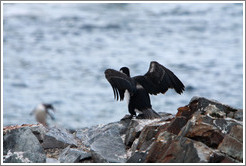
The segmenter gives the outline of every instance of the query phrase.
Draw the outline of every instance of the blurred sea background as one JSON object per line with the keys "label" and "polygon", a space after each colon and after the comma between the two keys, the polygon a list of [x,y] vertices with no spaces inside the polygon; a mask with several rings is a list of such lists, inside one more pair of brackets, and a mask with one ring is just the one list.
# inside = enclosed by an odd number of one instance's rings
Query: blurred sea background
{"label": "blurred sea background", "polygon": [[120,120],[128,111],[126,101],[120,102],[115,101],[113,97],[113,91],[104,76],[104,69],[111,68],[119,70],[123,65],[130,68],[132,76],[145,74],[149,67],[150,61],[157,61],[174,72],[187,88],[181,96],[170,89],[165,95],[151,96],[153,109],[159,112],[165,112],[176,114],[177,108],[188,104],[192,96],[201,96],[227,104],[237,108],[243,108],[243,5],[234,3],[116,3],[94,3],[90,4],[82,3],[40,3],[28,4],[4,3],[3,8],[3,126],[30,123],[36,123],[35,119],[29,114],[36,105],[42,102],[52,103],[56,109],[56,120],[50,123],[54,125],[59,125],[70,129],[74,129],[112,122]]}

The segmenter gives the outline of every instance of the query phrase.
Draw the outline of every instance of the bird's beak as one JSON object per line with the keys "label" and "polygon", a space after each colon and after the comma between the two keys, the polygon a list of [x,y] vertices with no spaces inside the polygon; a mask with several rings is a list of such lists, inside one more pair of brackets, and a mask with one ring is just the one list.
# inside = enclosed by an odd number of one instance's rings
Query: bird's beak
{"label": "bird's beak", "polygon": [[56,112],[55,108],[51,108],[52,111],[55,112]]}

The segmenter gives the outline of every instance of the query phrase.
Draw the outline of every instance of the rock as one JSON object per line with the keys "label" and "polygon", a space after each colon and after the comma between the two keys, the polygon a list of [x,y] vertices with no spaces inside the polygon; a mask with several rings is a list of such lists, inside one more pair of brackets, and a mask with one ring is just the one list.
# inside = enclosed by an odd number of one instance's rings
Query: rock
{"label": "rock", "polygon": [[238,109],[234,114],[234,117],[233,118],[240,121],[243,121],[243,110],[242,109]]}
{"label": "rock", "polygon": [[101,162],[118,163],[125,162],[126,160],[126,152],[124,144],[122,139],[121,138],[119,133],[108,130],[109,131],[106,131],[97,139],[91,144],[92,158],[93,158],[95,162]]}
{"label": "rock", "polygon": [[46,161],[46,157],[44,151],[37,138],[32,132],[29,127],[21,127],[23,128],[18,128],[11,130],[4,135],[3,138],[3,154],[6,155],[5,158],[4,162],[33,162],[42,163]]}
{"label": "rock", "polygon": [[200,160],[199,156],[198,156],[196,148],[194,146],[194,142],[190,139],[183,137],[178,138],[180,139],[176,139],[168,141],[164,140],[160,140],[153,145],[148,154],[145,162],[156,162],[171,163],[175,162],[188,163],[199,162]]}
{"label": "rock", "polygon": [[32,126],[30,128],[33,134],[36,136],[40,143],[42,143],[44,139],[44,137],[45,135],[48,130],[49,129],[46,129],[41,123],[40,125]]}
{"label": "rock", "polygon": [[187,106],[177,108],[179,109],[175,116],[167,113],[158,113],[162,117],[158,119],[131,119],[127,116],[118,122],[84,128],[74,131],[72,135],[68,130],[61,128],[53,127],[48,130],[41,125],[22,125],[4,127],[3,133],[4,137],[3,158],[4,162],[47,162],[54,163],[58,162],[73,163],[141,163],[149,162],[162,163],[189,163],[193,162],[202,163],[237,163],[243,162],[243,113],[241,109],[236,109],[217,101],[199,97],[193,97]]}
{"label": "rock", "polygon": [[42,163],[46,162],[45,155],[40,153],[28,152],[30,151],[24,152],[13,152],[13,154],[10,150],[6,156],[4,156],[4,163]]}
{"label": "rock", "polygon": [[189,130],[186,134],[185,136],[194,140],[200,141],[207,145],[208,146],[213,148],[217,148],[217,147],[222,141],[224,137],[222,134],[218,129],[211,125],[204,123],[195,123],[195,124],[191,126]]}
{"label": "rock", "polygon": [[126,163],[144,163],[145,159],[147,154],[143,152],[135,152],[127,161]]}
{"label": "rock", "polygon": [[[143,128],[140,135],[138,141],[139,139],[136,150],[143,151],[149,150],[148,149],[150,146],[151,148],[151,145],[154,141],[156,139],[155,137],[157,134],[159,130],[159,127],[164,125],[170,123],[169,121],[162,120],[158,122],[154,122],[147,125]],[[170,120],[169,118],[168,120]]]}
{"label": "rock", "polygon": [[183,107],[179,107],[178,109],[178,113],[177,111],[176,117],[177,117],[181,116],[186,117],[187,120],[190,119],[195,110],[191,110],[189,105],[187,105]]}
{"label": "rock", "polygon": [[226,135],[222,142],[219,146],[218,149],[222,152],[242,162],[243,160],[243,144],[234,138],[229,135]]}
{"label": "rock", "polygon": [[54,158],[46,158],[46,163],[60,163],[59,160],[58,160]]}
{"label": "rock", "polygon": [[166,131],[170,132],[177,135],[183,127],[187,122],[187,118],[182,116],[180,116],[175,118],[171,121],[169,126],[167,126]]}
{"label": "rock", "polygon": [[69,148],[71,147],[69,146],[66,148],[65,148],[59,156],[58,160],[62,163],[77,163],[81,160],[88,159],[86,158],[91,158],[91,154],[81,150]]}
{"label": "rock", "polygon": [[240,125],[236,125],[232,126],[232,127],[230,131],[229,135],[236,139],[240,142],[243,143],[243,127]]}
{"label": "rock", "polygon": [[151,123],[159,121],[160,119],[149,120],[147,119],[132,119],[131,122],[130,122],[126,132],[125,141],[125,145],[129,147],[131,146],[135,139],[139,137],[141,131],[144,127],[145,126]]}
{"label": "rock", "polygon": [[75,135],[70,134],[66,129],[54,127],[52,128],[50,128],[48,132],[45,134],[43,143],[42,145],[44,149],[57,148],[64,148],[70,145],[73,147],[77,147],[77,142],[74,136]]}
{"label": "rock", "polygon": [[219,101],[211,100],[207,99],[203,97],[193,97],[190,101],[189,106],[192,111],[199,111],[203,114],[209,113],[207,114],[213,114],[210,116],[217,117],[223,117],[224,115],[226,116],[232,112],[233,113],[237,112],[239,110],[227,105],[217,102]]}
{"label": "rock", "polygon": [[82,142],[84,144],[91,149],[92,158],[94,162],[108,162],[112,163],[119,162],[125,162],[126,160],[126,153],[125,146],[123,142],[121,132],[124,128],[125,127],[122,123],[118,122],[120,123],[112,123],[105,125],[101,125],[95,126],[91,128],[85,128],[81,130],[76,131],[76,135]]}
{"label": "rock", "polygon": [[239,124],[235,122],[227,119],[219,118],[220,119],[216,119],[213,121],[213,125],[217,127],[223,134],[225,134],[229,133],[229,132],[233,126]]}
{"label": "rock", "polygon": [[113,133],[121,133],[125,130],[125,126],[121,122],[118,122],[114,123],[110,123],[105,125],[101,125],[93,126],[89,128],[84,128],[80,129],[75,132],[77,138],[79,138],[82,142],[82,143],[88,147],[90,147],[91,144],[102,135],[105,131],[109,131]]}

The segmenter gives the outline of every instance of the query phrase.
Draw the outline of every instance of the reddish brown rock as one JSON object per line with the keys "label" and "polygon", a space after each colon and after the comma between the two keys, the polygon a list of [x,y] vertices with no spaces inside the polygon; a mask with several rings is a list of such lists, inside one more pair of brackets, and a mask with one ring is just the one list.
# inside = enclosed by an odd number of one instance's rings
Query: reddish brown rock
{"label": "reddish brown rock", "polygon": [[192,140],[184,137],[182,137],[178,139],[174,139],[170,138],[169,140],[165,140],[159,139],[159,141],[154,144],[150,150],[146,158],[146,162],[168,163],[186,163],[199,162],[200,160],[199,156],[198,156],[196,148],[195,148]]}
{"label": "reddish brown rock", "polygon": [[234,138],[229,135],[226,135],[224,139],[223,138],[223,142],[219,145],[218,149],[222,152],[242,162],[243,160],[243,144]]}
{"label": "reddish brown rock", "polygon": [[178,113],[177,111],[176,117],[181,116],[183,116],[187,118],[188,119],[190,117],[191,113],[191,111],[188,105],[187,105],[183,107],[179,107],[178,109]]}
{"label": "reddish brown rock", "polygon": [[185,136],[198,141],[202,142],[208,146],[213,148],[217,148],[218,146],[222,141],[224,137],[220,131],[213,126],[208,124],[203,123],[199,123],[192,126]]}
{"label": "reddish brown rock", "polygon": [[155,135],[156,135],[158,131],[157,129],[161,126],[155,125],[147,125],[149,126],[145,126],[141,132],[141,135],[140,133],[138,144],[136,149],[142,151],[146,150],[154,140],[155,139]]}
{"label": "reddish brown rock", "polygon": [[232,126],[232,127],[230,131],[229,135],[241,142],[243,142],[243,127],[240,125],[236,125]]}
{"label": "reddish brown rock", "polygon": [[183,127],[184,127],[188,120],[186,120],[188,119],[182,116],[178,117],[177,117],[170,122],[170,124],[166,129],[167,131],[177,135],[180,131],[182,128]]}

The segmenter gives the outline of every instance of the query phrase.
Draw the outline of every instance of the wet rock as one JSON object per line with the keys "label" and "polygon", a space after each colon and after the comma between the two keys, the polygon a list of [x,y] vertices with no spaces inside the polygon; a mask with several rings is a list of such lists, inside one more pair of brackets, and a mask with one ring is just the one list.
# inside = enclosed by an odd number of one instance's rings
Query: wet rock
{"label": "wet rock", "polygon": [[73,147],[77,147],[77,142],[74,137],[74,135],[69,133],[66,129],[54,127],[52,128],[50,128],[49,131],[45,134],[43,143],[42,145],[44,149],[57,148],[64,148],[70,145]]}
{"label": "wet rock", "polygon": [[18,128],[11,130],[4,135],[3,138],[3,153],[5,156],[5,161],[3,162],[41,162],[41,163],[46,161],[46,157],[44,151],[37,138],[32,132],[29,127],[21,127],[23,128]]}
{"label": "wet rock", "polygon": [[66,148],[65,148],[59,156],[58,160],[62,163],[77,163],[81,160],[85,160],[86,159],[91,158],[91,154],[87,152],[81,150],[69,148],[71,147],[69,146]]}

